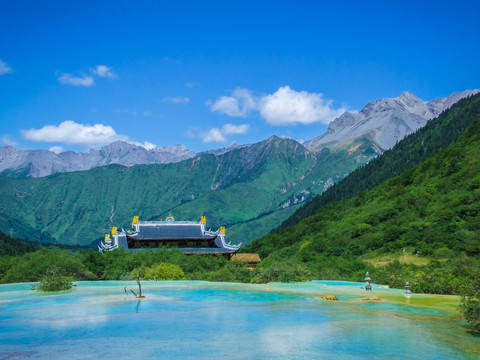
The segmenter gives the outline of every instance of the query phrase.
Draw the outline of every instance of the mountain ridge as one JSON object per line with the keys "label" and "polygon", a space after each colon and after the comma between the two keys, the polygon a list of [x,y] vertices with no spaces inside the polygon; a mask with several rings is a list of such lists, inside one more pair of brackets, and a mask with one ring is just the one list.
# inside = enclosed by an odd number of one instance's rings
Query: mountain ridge
{"label": "mountain ridge", "polygon": [[[480,91],[476,89],[455,93],[445,98],[439,98],[427,103],[406,90],[396,98],[384,98],[377,101],[370,101],[360,112],[353,114],[347,111],[331,122],[326,132],[322,135],[301,143],[310,151],[317,152],[326,147],[349,148],[352,142],[362,145],[370,146],[373,151],[379,154],[388,149],[407,135],[422,127],[431,119],[436,116],[462,98]],[[97,150],[93,149],[86,153],[76,153],[72,151],[65,151],[58,154],[48,150],[19,150],[9,146],[0,147],[0,176],[19,177],[40,177],[59,172],[81,171],[115,163],[126,166],[131,166],[139,164],[154,164],[173,163],[193,157],[198,154],[189,150],[184,145],[175,145],[167,148],[163,147],[157,147],[150,149],[122,141],[116,141]],[[227,147],[205,151],[199,154],[213,154],[220,155],[239,148],[255,146],[255,144],[239,145],[235,142]]]}
{"label": "mountain ridge", "polygon": [[365,137],[377,144],[383,151],[390,149],[400,140],[424,126],[430,120],[434,118],[461,99],[479,93],[480,89],[473,89],[452,94],[445,98],[439,98],[429,102],[425,102],[406,90],[396,98],[384,98],[377,101],[372,101],[367,104],[357,113],[346,112],[331,122],[325,134],[314,138],[304,143],[306,147],[314,151],[326,146],[337,146],[349,140]]}
{"label": "mountain ridge", "polygon": [[72,151],[68,151],[57,153],[47,150],[21,150],[8,146],[0,147],[0,175],[14,177],[40,177],[50,175],[54,173],[89,170],[95,167],[108,165],[114,163],[127,166],[139,164],[156,164],[176,162],[193,157],[197,154],[189,150],[184,145],[176,145],[169,147],[157,147],[150,149],[123,141],[116,141],[103,147],[99,150],[93,149],[86,153],[77,153]]}

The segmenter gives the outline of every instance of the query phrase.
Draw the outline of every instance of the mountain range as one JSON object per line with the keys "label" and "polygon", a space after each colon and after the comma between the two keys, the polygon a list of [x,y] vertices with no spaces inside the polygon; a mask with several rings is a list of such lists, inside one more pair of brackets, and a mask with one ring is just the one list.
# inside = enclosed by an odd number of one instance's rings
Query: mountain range
{"label": "mountain range", "polygon": [[139,215],[142,220],[157,220],[172,214],[178,219],[199,219],[203,214],[207,216],[208,225],[215,229],[222,225],[227,226],[229,241],[245,243],[264,234],[287,218],[299,205],[324,189],[340,178],[337,174],[347,174],[372,156],[364,154],[365,149],[359,148],[350,153],[342,150],[331,151],[327,149],[315,155],[296,141],[273,136],[265,141],[248,146],[239,147],[221,154],[204,153],[178,163],[126,166],[114,164],[79,172],[59,173],[45,177],[20,179],[0,176],[0,230],[25,239],[55,243],[87,245],[99,239],[113,226],[126,227],[134,215]]}
{"label": "mountain range", "polygon": [[21,150],[8,146],[0,147],[0,175],[14,177],[41,177],[50,175],[55,173],[88,170],[97,167],[112,164],[118,164],[129,166],[140,164],[159,164],[176,162],[193,157],[196,153],[189,150],[184,145],[176,145],[169,147],[155,147],[150,149],[122,141],[116,141],[98,150],[92,149],[87,153],[76,153],[72,151],[57,153],[47,150]]}
{"label": "mountain range", "polygon": [[129,167],[114,164],[80,172],[60,173],[46,177],[23,179],[0,177],[0,228],[21,238],[46,242],[86,245],[99,238],[113,226],[127,226],[134,215],[139,215],[142,220],[152,220],[166,217],[171,213],[178,219],[196,219],[203,215],[207,216],[209,226],[230,225],[255,218],[281,208],[281,204],[295,196],[294,184],[305,175],[315,162],[315,157],[295,141],[273,137],[257,144],[237,149],[220,155],[204,154],[176,163],[166,164],[138,165]]}
{"label": "mountain range", "polygon": [[[133,215],[139,215],[142,220],[158,220],[172,214],[179,219],[194,220],[205,214],[209,225],[213,228],[223,225],[227,227],[227,238],[234,243],[247,243],[267,233],[287,219],[301,204],[322,193],[357,168],[368,163],[385,150],[372,138],[363,135],[330,146],[316,145],[309,148],[294,140],[272,137],[256,144],[240,146],[235,145],[226,149],[198,154],[185,160],[166,164],[132,165],[111,164],[84,171],[57,173],[50,176],[22,179],[4,176],[0,177],[0,230],[25,239],[54,243],[87,245],[99,240],[113,226],[128,226]],[[123,152],[124,143],[113,143],[104,154],[103,161],[114,163],[113,159],[127,159]],[[395,99],[384,99],[370,106],[379,109],[381,102],[398,104]],[[438,99],[438,109],[450,105],[448,99]],[[132,146],[129,154],[133,155],[144,150]],[[345,131],[355,127],[355,123],[349,123],[342,126]],[[180,148],[185,156],[191,156],[185,148]],[[387,110],[394,115],[399,113],[393,110]],[[377,118],[371,114],[370,121]]]}
{"label": "mountain range", "polygon": [[[455,93],[445,98],[439,98],[429,102],[425,102],[409,92],[405,92],[396,98],[387,98],[368,103],[359,113],[346,112],[330,123],[326,133],[303,143],[304,147],[316,153],[325,147],[350,147],[350,145],[370,147],[375,153],[379,154],[393,146],[407,135],[422,127],[431,119],[437,116],[462,98],[478,93],[480,89]],[[92,149],[87,153],[77,153],[70,151],[58,153],[47,150],[21,150],[6,146],[0,148],[0,175],[12,177],[41,177],[60,172],[67,172],[88,170],[96,167],[114,164],[129,166],[140,164],[158,164],[173,163],[194,157],[196,153],[181,145],[177,145],[169,147],[157,147],[150,149],[122,141],[117,141],[98,150]],[[205,152],[219,155],[237,148],[238,144],[234,143],[225,148],[212,150]]]}

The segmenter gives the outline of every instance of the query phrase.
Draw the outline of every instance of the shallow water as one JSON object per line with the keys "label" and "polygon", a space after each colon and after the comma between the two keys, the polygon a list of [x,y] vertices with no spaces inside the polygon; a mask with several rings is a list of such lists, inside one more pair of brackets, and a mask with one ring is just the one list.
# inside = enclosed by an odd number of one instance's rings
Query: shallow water
{"label": "shallow water", "polygon": [[[46,295],[30,290],[30,284],[0,285],[0,359],[20,359],[24,358],[45,359],[133,359],[209,359],[223,357],[230,359],[381,359],[389,358],[430,359],[480,359],[480,339],[469,334],[457,307],[458,297],[414,294],[411,299],[405,299],[401,290],[382,289],[376,284],[372,293],[360,289],[363,283],[316,281],[305,283],[256,285],[191,281],[167,282],[141,282],[145,299],[139,300],[124,293],[124,286],[137,292],[137,283],[125,281],[105,281],[101,282],[82,282],[72,291]],[[335,295],[340,301],[326,301],[321,298],[326,295]],[[360,300],[379,296],[381,301]]]}

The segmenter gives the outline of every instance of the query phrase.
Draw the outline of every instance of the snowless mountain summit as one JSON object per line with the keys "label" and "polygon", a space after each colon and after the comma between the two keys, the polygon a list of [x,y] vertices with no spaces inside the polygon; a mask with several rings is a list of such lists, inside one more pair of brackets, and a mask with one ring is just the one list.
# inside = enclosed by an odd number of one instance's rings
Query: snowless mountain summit
{"label": "snowless mountain summit", "polygon": [[429,102],[425,102],[411,93],[406,91],[396,98],[386,98],[368,103],[360,112],[353,114],[347,111],[330,123],[326,133],[303,144],[310,149],[321,148],[325,146],[333,146],[353,140],[364,138],[371,141],[384,150],[390,149],[399,141],[409,134],[424,126],[430,120],[436,117],[445,110],[461,99],[479,93],[480,89],[476,89],[455,93],[445,98],[439,98]]}
{"label": "snowless mountain summit", "polygon": [[59,172],[66,172],[88,170],[95,167],[113,164],[118,164],[126,166],[131,166],[137,164],[155,164],[176,162],[193,157],[196,153],[189,150],[184,145],[176,145],[169,147],[156,147],[148,150],[144,147],[122,141],[116,141],[99,149],[101,150],[92,149],[87,153],[78,153],[71,151],[66,151],[58,154],[48,150],[21,150],[8,146],[0,147],[0,174],[18,177],[41,177],[50,175]]}

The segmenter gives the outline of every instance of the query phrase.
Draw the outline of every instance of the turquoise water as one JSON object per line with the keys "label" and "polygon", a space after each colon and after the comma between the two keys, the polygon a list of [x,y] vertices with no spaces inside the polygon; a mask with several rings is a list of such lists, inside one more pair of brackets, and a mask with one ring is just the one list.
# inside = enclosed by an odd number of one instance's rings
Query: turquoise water
{"label": "turquoise water", "polygon": [[[249,284],[214,283],[194,281],[172,282],[141,282],[145,299],[139,300],[124,293],[124,286],[137,292],[137,283],[125,281],[82,282],[72,291],[46,295],[30,290],[30,284],[0,285],[0,359],[141,359],[210,359],[214,358],[245,359],[469,359],[480,358],[480,340],[467,332],[466,324],[457,309],[458,297],[413,294],[412,299],[405,299],[401,290],[385,289],[373,284],[374,292],[366,292],[360,289],[363,283],[316,281],[306,283],[253,285]],[[325,301],[321,296],[335,295],[340,301]],[[361,299],[377,297],[380,301]]]}

